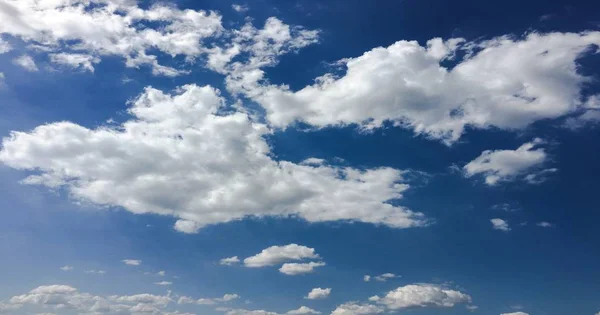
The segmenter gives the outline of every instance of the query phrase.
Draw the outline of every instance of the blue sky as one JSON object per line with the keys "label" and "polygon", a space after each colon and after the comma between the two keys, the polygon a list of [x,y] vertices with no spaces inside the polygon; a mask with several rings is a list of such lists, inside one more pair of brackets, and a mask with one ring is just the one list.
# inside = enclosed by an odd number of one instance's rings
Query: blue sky
{"label": "blue sky", "polygon": [[0,0],[0,132],[3,138],[0,153],[0,253],[0,314],[216,314],[235,315],[330,314],[334,315],[399,314],[595,315],[600,311],[600,237],[597,232],[600,146],[600,83],[600,21],[596,15],[600,6],[592,1],[266,1],[225,1],[43,0]]}

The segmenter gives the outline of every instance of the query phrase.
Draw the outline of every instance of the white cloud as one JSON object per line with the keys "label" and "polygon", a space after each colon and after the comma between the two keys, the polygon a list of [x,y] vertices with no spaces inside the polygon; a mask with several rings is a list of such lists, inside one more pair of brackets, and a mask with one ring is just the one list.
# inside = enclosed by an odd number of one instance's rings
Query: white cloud
{"label": "white cloud", "polygon": [[373,297],[369,299],[383,306],[390,310],[396,310],[419,307],[453,307],[458,304],[471,302],[471,297],[459,291],[444,288],[436,285],[428,284],[413,284],[404,286],[388,292],[384,297]]}
{"label": "white cloud", "polygon": [[254,268],[258,267],[273,266],[287,261],[309,259],[316,259],[320,258],[318,254],[316,254],[315,249],[296,244],[290,244],[283,246],[272,246],[263,250],[259,253],[253,256],[244,259],[244,266]]}
{"label": "white cloud", "polygon": [[494,229],[503,231],[507,232],[511,230],[511,229],[508,224],[508,222],[502,219],[498,218],[495,218],[490,220],[491,224],[492,223]]}
{"label": "white cloud", "polygon": [[69,271],[73,270],[73,267],[68,265],[66,265],[59,268],[63,271]]}
{"label": "white cloud", "polygon": [[295,310],[288,311],[286,314],[291,315],[314,314],[321,314],[321,312],[316,311],[310,308],[305,306],[301,306],[301,307]]}
{"label": "white cloud", "polygon": [[366,315],[379,314],[384,312],[384,309],[378,306],[370,304],[359,304],[356,302],[348,302],[338,306],[330,315]]}
{"label": "white cloud", "polygon": [[220,266],[221,265],[225,265],[229,266],[237,264],[241,261],[240,260],[237,255],[232,257],[224,258],[219,261]]}
{"label": "white cloud", "polygon": [[308,263],[287,263],[283,264],[279,270],[282,273],[288,275],[298,275],[303,274],[312,273],[316,267],[321,267],[327,264],[323,262],[310,262]]}
{"label": "white cloud", "polygon": [[12,47],[8,42],[4,41],[0,36],[0,54],[3,54],[8,52],[12,50]]}
{"label": "white cloud", "polygon": [[154,284],[163,286],[167,286],[172,285],[172,282],[166,281],[162,281],[158,282],[155,282]]}
{"label": "white cloud", "polygon": [[[201,40],[219,35],[222,31],[221,16],[213,12],[186,10],[181,10],[170,4],[155,4],[146,9],[137,6],[136,1],[117,1],[113,0],[83,1],[60,0],[52,1],[22,0],[3,0],[0,7],[0,20],[4,21],[0,27],[0,34],[9,34],[28,43],[35,43],[46,51],[66,51],[73,50],[95,56],[121,56],[128,67],[138,67],[142,65],[150,65],[154,74],[172,76],[186,72],[161,65],[157,62],[157,56],[149,52],[156,49],[163,54],[173,56],[180,55],[192,60],[202,54],[205,50]],[[153,28],[151,22],[158,22]],[[90,65],[83,62],[82,67]]]}
{"label": "white cloud", "polygon": [[472,311],[477,311],[475,310],[479,309],[479,307],[475,305],[467,305],[466,308],[467,310]]}
{"label": "white cloud", "polygon": [[[513,180],[519,176],[523,175],[541,165],[546,161],[547,155],[543,148],[537,147],[545,142],[537,137],[533,141],[525,143],[515,150],[489,150],[483,151],[481,155],[464,166],[465,176],[469,177],[480,174],[484,176],[486,184],[491,185],[495,185],[503,181]],[[533,182],[535,178],[527,177],[524,179],[529,182]]]}
{"label": "white cloud", "polygon": [[160,271],[156,273],[158,274],[157,275],[162,277],[163,276],[167,275],[166,274],[166,272],[164,271]]}
{"label": "white cloud", "polygon": [[305,298],[306,299],[322,299],[326,298],[330,295],[331,291],[331,288],[313,288],[308,294]]}
{"label": "white cloud", "polygon": [[547,228],[553,227],[554,225],[548,222],[543,221],[538,223],[537,222],[537,226]]}
{"label": "white cloud", "polygon": [[179,88],[175,96],[150,88],[132,102],[129,111],[134,117],[120,125],[113,124],[91,129],[69,122],[58,122],[39,126],[30,132],[12,132],[10,136],[3,139],[0,161],[13,168],[34,172],[22,182],[55,188],[62,187],[74,198],[99,205],[121,207],[135,214],[150,213],[173,216],[178,219],[174,228],[191,234],[206,225],[223,223],[250,217],[281,216],[293,216],[312,222],[339,221],[355,221],[384,225],[395,228],[407,228],[427,225],[428,221],[422,214],[410,210],[390,201],[402,198],[402,193],[409,188],[401,170],[384,167],[369,169],[359,169],[326,165],[312,166],[274,160],[264,136],[272,132],[264,125],[253,121],[245,112],[223,113],[224,100],[214,88],[188,85]]}
{"label": "white cloud", "polygon": [[127,265],[136,266],[137,266],[141,265],[142,261],[140,260],[130,259],[126,259],[121,261]]}
{"label": "white cloud", "polygon": [[371,276],[369,275],[364,275],[363,279],[365,282],[369,282],[371,280]]}
{"label": "white cloud", "polygon": [[503,313],[499,315],[529,315],[528,313],[522,312],[513,312],[511,313]]}
{"label": "white cloud", "polygon": [[13,63],[23,68],[28,71],[33,72],[39,71],[39,70],[35,62],[31,56],[27,55],[21,55],[21,56],[14,59],[13,58]]}
{"label": "white cloud", "polygon": [[232,6],[231,6],[233,10],[240,13],[247,12],[249,10],[249,6],[248,5],[232,4]]}
{"label": "white cloud", "polygon": [[[521,38],[503,36],[480,42],[466,42],[462,39],[442,40],[438,38],[430,40],[425,47],[414,41],[399,41],[387,47],[375,48],[358,57],[343,59],[338,63],[348,68],[344,75],[326,74],[316,79],[314,84],[293,92],[287,85],[275,86],[264,80],[264,72],[259,69],[228,77],[228,86],[232,91],[243,93],[265,107],[268,121],[274,126],[283,128],[299,120],[317,128],[353,124],[368,129],[381,126],[386,120],[411,129],[418,134],[422,134],[451,143],[460,138],[466,127],[481,128],[495,127],[510,130],[523,128],[538,120],[555,118],[576,112],[583,104],[581,98],[582,84],[591,80],[577,71],[577,61],[593,44],[600,45],[600,32],[531,34]],[[455,59],[457,65],[450,70],[440,64],[448,59]],[[466,51],[466,56],[461,59],[454,56],[457,50]]]}
{"label": "white cloud", "polygon": [[88,293],[82,292],[73,287],[66,285],[49,285],[47,286],[40,286],[25,294],[14,296],[5,304],[0,303],[0,307],[3,307],[8,310],[21,308],[26,305],[30,307],[36,308],[45,312],[49,309],[62,313],[67,309],[82,314],[141,314],[166,315],[185,314],[173,311],[167,309],[168,305],[174,301],[168,296],[162,296],[145,293],[143,294],[119,296],[118,295],[106,296],[99,296]]}
{"label": "white cloud", "polygon": [[390,279],[398,278],[401,277],[392,273],[385,273],[378,276],[375,276],[374,279],[381,282],[385,282]]}
{"label": "white cloud", "polygon": [[106,274],[106,271],[102,270],[85,270],[84,273],[91,274],[95,274],[102,275]]}
{"label": "white cloud", "polygon": [[85,54],[65,53],[59,53],[55,54],[51,54],[49,55],[51,62],[62,65],[68,66],[75,69],[79,68],[90,72],[94,72],[94,68],[93,64],[96,64],[100,62],[100,58],[90,55]]}
{"label": "white cloud", "polygon": [[236,294],[225,294],[223,297],[219,298],[204,298],[194,299],[190,297],[184,296],[180,297],[177,303],[180,304],[188,304],[209,305],[213,305],[215,304],[229,302],[240,298],[240,296]]}

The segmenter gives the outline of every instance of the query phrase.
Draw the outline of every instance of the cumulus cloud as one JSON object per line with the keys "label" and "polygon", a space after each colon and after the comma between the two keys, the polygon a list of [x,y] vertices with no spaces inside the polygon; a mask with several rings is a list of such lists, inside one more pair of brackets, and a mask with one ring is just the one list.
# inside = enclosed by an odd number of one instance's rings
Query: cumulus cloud
{"label": "cumulus cloud", "polygon": [[279,270],[282,273],[288,275],[298,275],[303,274],[312,273],[316,267],[321,267],[327,264],[323,262],[309,262],[307,263],[287,263],[283,264]]}
{"label": "cumulus cloud", "polygon": [[511,313],[503,313],[499,315],[529,315],[528,313],[522,312],[513,312]]}
{"label": "cumulus cloud", "polygon": [[0,37],[0,54],[3,54],[8,52],[12,50],[12,46],[7,42]]}
{"label": "cumulus cloud", "polygon": [[379,314],[385,311],[382,307],[370,304],[359,304],[356,302],[348,302],[338,306],[330,315],[366,315]]}
{"label": "cumulus cloud", "polygon": [[232,257],[224,258],[219,261],[220,266],[221,265],[225,265],[229,266],[237,264],[241,261],[240,260],[237,255]]}
{"label": "cumulus cloud", "polygon": [[319,312],[310,308],[305,306],[301,306],[301,307],[295,310],[288,311],[286,314],[291,315],[314,314],[321,314],[321,312]]}
{"label": "cumulus cloud", "polygon": [[384,225],[395,228],[406,228],[428,225],[425,216],[389,201],[402,199],[402,193],[408,188],[403,171],[386,167],[362,169],[324,165],[313,166],[273,160],[269,146],[263,137],[271,132],[265,125],[252,121],[248,114],[239,111],[225,112],[224,101],[217,90],[209,86],[186,85],[179,88],[174,96],[149,87],[132,102],[129,112],[134,116],[120,125],[101,126],[91,129],[69,122],[59,122],[42,125],[29,132],[14,132],[3,140],[0,161],[13,168],[34,172],[22,183],[43,185],[53,189],[62,187],[74,198],[99,205],[120,207],[136,214],[151,213],[176,217],[175,230],[191,234],[206,225],[224,223],[249,217],[280,216],[293,216],[312,222],[337,221],[355,221]]}
{"label": "cumulus cloud", "polygon": [[296,244],[289,244],[284,246],[272,246],[265,249],[253,256],[244,259],[244,266],[253,268],[269,266],[273,266],[287,261],[309,259],[316,259],[321,257],[314,251],[316,249]]}
{"label": "cumulus cloud", "polygon": [[331,288],[313,288],[307,295],[305,298],[306,299],[322,299],[326,298],[330,295],[331,291]]}
{"label": "cumulus cloud", "polygon": [[508,224],[508,222],[502,219],[498,218],[495,218],[490,220],[494,229],[503,231],[507,232],[511,230],[511,229]]}
{"label": "cumulus cloud", "polygon": [[160,271],[156,273],[158,274],[157,275],[162,277],[163,276],[167,275],[166,274],[166,272],[164,271]]}
{"label": "cumulus cloud", "polygon": [[133,266],[137,266],[141,265],[142,261],[141,260],[129,259],[124,259],[126,260],[122,260],[122,261],[124,264]]}
{"label": "cumulus cloud", "polygon": [[365,275],[364,274],[363,279],[365,282],[369,282],[371,280],[371,276],[369,275]]}
{"label": "cumulus cloud", "polygon": [[[228,76],[228,86],[231,91],[244,94],[264,107],[268,121],[274,126],[284,128],[299,121],[318,128],[354,124],[365,129],[379,127],[386,121],[411,129],[416,133],[451,143],[460,138],[467,126],[478,129],[493,127],[509,130],[523,128],[538,120],[555,118],[574,113],[583,106],[582,84],[592,80],[577,71],[579,58],[590,51],[589,47],[600,44],[600,32],[532,34],[520,38],[503,36],[484,41],[468,42],[459,38],[445,40],[433,38],[424,46],[415,41],[399,41],[387,47],[375,48],[358,57],[342,59],[339,63],[348,69],[342,76],[329,73],[317,78],[314,84],[295,91],[284,85],[274,85],[265,80],[263,71],[259,69]],[[456,65],[452,68],[443,67],[443,62],[451,59]]]}
{"label": "cumulus cloud", "polygon": [[536,225],[540,227],[549,228],[554,226],[554,225],[548,222],[543,221],[536,224]]}
{"label": "cumulus cloud", "polygon": [[13,58],[13,63],[23,68],[28,71],[33,72],[39,71],[39,70],[34,60],[31,56],[27,55],[22,55],[18,57],[14,59]]}
{"label": "cumulus cloud", "polygon": [[534,169],[538,168],[547,160],[547,155],[544,149],[538,147],[545,142],[541,139],[537,138],[529,142],[525,143],[515,150],[487,150],[482,152],[481,155],[470,162],[463,167],[464,172],[466,177],[471,177],[475,175],[483,175],[485,179],[485,183],[489,185],[495,185],[500,182],[513,180],[522,175],[526,175],[524,179],[528,182],[534,183],[541,178],[545,173],[557,171],[554,169],[549,169],[536,173],[526,174]]}
{"label": "cumulus cloud", "polygon": [[80,69],[85,70],[93,73],[95,69],[93,65],[100,62],[100,58],[90,55],[85,54],[67,53],[57,53],[55,54],[51,54],[49,55],[51,62],[62,65],[70,67],[76,69]]}
{"label": "cumulus cloud", "polygon": [[14,310],[26,306],[33,307],[33,309],[45,310],[52,309],[62,313],[65,310],[70,310],[82,314],[143,314],[164,315],[187,314],[174,311],[168,309],[169,304],[173,302],[169,296],[156,295],[145,293],[141,294],[120,296],[116,295],[106,296],[99,296],[88,293],[82,292],[75,288],[67,285],[48,285],[38,287],[25,294],[14,296],[9,299],[8,303],[0,303],[0,306],[7,310]]}
{"label": "cumulus cloud", "polygon": [[410,284],[388,292],[384,297],[373,296],[369,300],[385,307],[390,310],[398,310],[419,307],[453,307],[458,304],[469,303],[472,297],[459,291],[448,289],[432,284]]}
{"label": "cumulus cloud", "polygon": [[73,267],[68,265],[66,265],[59,268],[63,271],[69,271],[73,270]]}

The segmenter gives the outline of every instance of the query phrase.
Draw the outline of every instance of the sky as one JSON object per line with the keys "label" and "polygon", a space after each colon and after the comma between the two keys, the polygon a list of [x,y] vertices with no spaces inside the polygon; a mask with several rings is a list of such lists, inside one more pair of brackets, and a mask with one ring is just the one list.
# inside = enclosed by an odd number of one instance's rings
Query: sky
{"label": "sky", "polygon": [[190,1],[82,0],[0,0],[0,253],[0,314],[283,315],[306,314],[357,315],[382,314],[433,315],[600,315],[599,165],[600,157],[600,4],[590,1],[305,0]]}

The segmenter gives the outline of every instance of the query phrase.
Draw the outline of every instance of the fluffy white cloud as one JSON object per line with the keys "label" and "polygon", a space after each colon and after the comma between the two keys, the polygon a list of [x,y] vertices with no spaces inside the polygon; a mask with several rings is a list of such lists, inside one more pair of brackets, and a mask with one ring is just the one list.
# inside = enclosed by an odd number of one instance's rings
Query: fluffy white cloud
{"label": "fluffy white cloud", "polygon": [[312,273],[316,267],[321,267],[327,264],[323,262],[309,262],[307,263],[286,263],[282,265],[279,269],[280,272],[287,275],[298,275],[303,274]]}
{"label": "fluffy white cloud", "polygon": [[385,273],[378,276],[375,276],[374,279],[381,282],[385,282],[390,279],[398,278],[401,277],[392,273]]}
{"label": "fluffy white cloud", "polygon": [[[46,51],[64,52],[72,50],[96,56],[119,56],[125,58],[127,67],[138,67],[142,65],[150,65],[154,74],[172,76],[186,72],[160,65],[157,61],[157,56],[149,52],[156,49],[166,55],[176,56],[180,55],[192,60],[202,54],[205,49],[201,40],[218,35],[222,31],[221,16],[214,12],[177,9],[174,5],[164,4],[156,4],[146,9],[139,7],[135,1],[105,0],[90,1],[74,0],[41,1],[33,0],[0,0],[0,20],[4,21],[0,27],[0,34],[7,34],[27,42],[36,43],[39,48]],[[87,69],[95,59],[90,59],[88,63],[79,59],[81,66]],[[71,64],[77,60],[71,57]],[[157,25],[151,26],[153,22]]]}
{"label": "fluffy white cloud", "polygon": [[436,285],[428,284],[413,284],[400,287],[387,293],[384,297],[373,296],[370,300],[384,306],[390,310],[397,310],[418,307],[453,307],[458,304],[471,302],[471,297],[459,291],[444,288]]}
{"label": "fluffy white cloud", "polygon": [[204,298],[194,299],[190,297],[184,296],[180,297],[177,303],[180,304],[190,304],[207,305],[211,305],[232,301],[240,298],[240,296],[236,294],[225,294],[223,297],[219,298]]}
{"label": "fluffy white cloud", "polygon": [[79,68],[91,72],[95,71],[93,64],[100,63],[100,58],[90,55],[85,54],[67,53],[59,53],[55,54],[51,54],[49,55],[51,62],[62,65],[68,66],[75,69]]}
{"label": "fluffy white cloud", "polygon": [[13,63],[23,68],[28,71],[32,72],[39,71],[39,70],[34,60],[31,56],[27,55],[22,55],[18,57],[14,59],[13,58]]}
{"label": "fluffy white cloud", "polygon": [[244,259],[244,265],[253,268],[258,267],[273,266],[284,262],[293,260],[314,259],[320,258],[318,254],[316,254],[315,249],[296,244],[290,244],[283,246],[272,246],[263,250],[259,253],[253,256]]}
{"label": "fluffy white cloud", "polygon": [[185,314],[173,311],[167,309],[169,304],[173,302],[169,296],[154,295],[145,293],[143,294],[119,296],[115,295],[111,296],[99,296],[79,291],[77,289],[67,285],[49,285],[38,287],[25,294],[14,296],[6,303],[0,303],[0,306],[5,305],[6,310],[17,309],[27,305],[31,307],[47,310],[48,309],[53,309],[57,311],[64,310],[70,310],[82,314],[139,314],[168,315]]}
{"label": "fluffy white cloud", "polygon": [[141,265],[142,261],[141,260],[129,259],[124,259],[126,260],[122,260],[122,261],[124,264],[133,266],[137,266]]}
{"label": "fluffy white cloud", "polygon": [[[500,182],[512,180],[521,175],[525,174],[533,169],[538,168],[546,161],[547,155],[543,148],[537,147],[545,142],[541,139],[537,138],[532,141],[525,143],[515,150],[489,150],[483,151],[481,155],[464,166],[465,176],[469,177],[480,174],[484,176],[486,184],[490,185],[494,185]],[[533,183],[541,178],[544,173],[555,171],[553,168],[548,170],[544,170],[537,174],[528,174],[525,178],[526,181]]]}
{"label": "fluffy white cloud", "polygon": [[553,227],[554,225],[548,222],[543,221],[538,223],[537,222],[537,226],[547,228]]}
{"label": "fluffy white cloud", "polygon": [[511,313],[503,313],[499,315],[529,315],[528,313],[522,312],[513,312]]}
{"label": "fluffy white cloud", "polygon": [[359,304],[356,302],[350,302],[339,305],[330,315],[366,315],[379,314],[384,312],[383,308],[375,305],[369,304]]}
{"label": "fluffy white cloud", "polygon": [[158,274],[157,275],[162,277],[163,276],[167,275],[166,274],[166,272],[164,271],[160,271],[156,273]]}
{"label": "fluffy white cloud", "polygon": [[502,219],[498,218],[495,218],[490,220],[494,229],[495,229],[507,232],[511,230],[511,229],[508,224],[508,222]]}
{"label": "fluffy white cloud", "polygon": [[12,47],[8,42],[4,41],[0,36],[0,54],[3,54],[8,52],[12,50]]}
{"label": "fluffy white cloud", "polygon": [[305,306],[301,306],[301,307],[295,310],[288,311],[286,314],[291,315],[314,314],[321,314],[321,312],[316,311],[310,308]]}
{"label": "fluffy white cloud", "polygon": [[224,258],[219,261],[220,266],[221,265],[225,265],[229,266],[237,264],[241,261],[240,260],[237,255],[232,257]]}
{"label": "fluffy white cloud", "polygon": [[300,308],[295,310],[291,310],[285,313],[281,314],[276,312],[272,312],[263,310],[256,310],[234,309],[220,309],[226,313],[226,315],[289,315],[312,314],[321,314],[321,313],[305,306],[301,306]]}
{"label": "fluffy white cloud", "polygon": [[66,265],[59,268],[63,271],[69,271],[73,270],[73,267],[68,265]]}
{"label": "fluffy white cloud", "polygon": [[178,217],[175,227],[179,231],[191,233],[208,224],[218,224],[253,216],[293,216],[312,222],[318,222],[342,220],[381,224],[396,228],[405,228],[427,225],[427,220],[423,214],[414,212],[389,201],[400,199],[407,188],[402,171],[385,167],[364,170],[326,165],[313,166],[273,160],[267,143],[263,136],[271,132],[265,125],[252,121],[247,113],[227,111],[218,91],[208,86],[187,85],[179,88],[175,96],[150,88],[130,103],[129,111],[134,117],[118,126],[103,126],[91,129],[69,122],[58,122],[39,126],[30,132],[12,132],[10,137],[3,139],[0,161],[13,168],[32,171],[37,174],[27,177],[23,183],[43,185],[52,188],[63,187],[74,198],[100,205],[121,207],[136,214],[149,213]]}
{"label": "fluffy white cloud", "polygon": [[331,291],[331,288],[313,288],[307,295],[305,298],[308,299],[322,299],[326,298],[330,295]]}
{"label": "fluffy white cloud", "polygon": [[371,276],[369,275],[364,275],[363,279],[365,282],[369,282],[371,280]]}
{"label": "fluffy white cloud", "polygon": [[[560,117],[574,112],[583,106],[581,94],[582,83],[591,80],[577,71],[577,60],[592,45],[600,45],[600,32],[556,33],[542,34],[532,33],[522,38],[504,36],[481,42],[467,42],[462,39],[442,40],[436,37],[423,46],[415,41],[399,41],[387,47],[377,47],[359,57],[343,59],[338,63],[348,68],[344,75],[326,74],[316,79],[314,84],[293,92],[287,85],[278,86],[270,84],[264,78],[264,72],[259,69],[229,76],[228,85],[233,92],[243,93],[265,107],[268,121],[274,126],[285,127],[299,121],[318,127],[354,124],[367,129],[381,126],[386,121],[409,128],[415,132],[450,143],[460,138],[466,127],[481,128],[496,127],[509,130],[522,128],[538,120]],[[447,59],[454,59],[457,65],[450,69],[441,65]],[[457,60],[456,54],[460,50],[464,56]]]}

